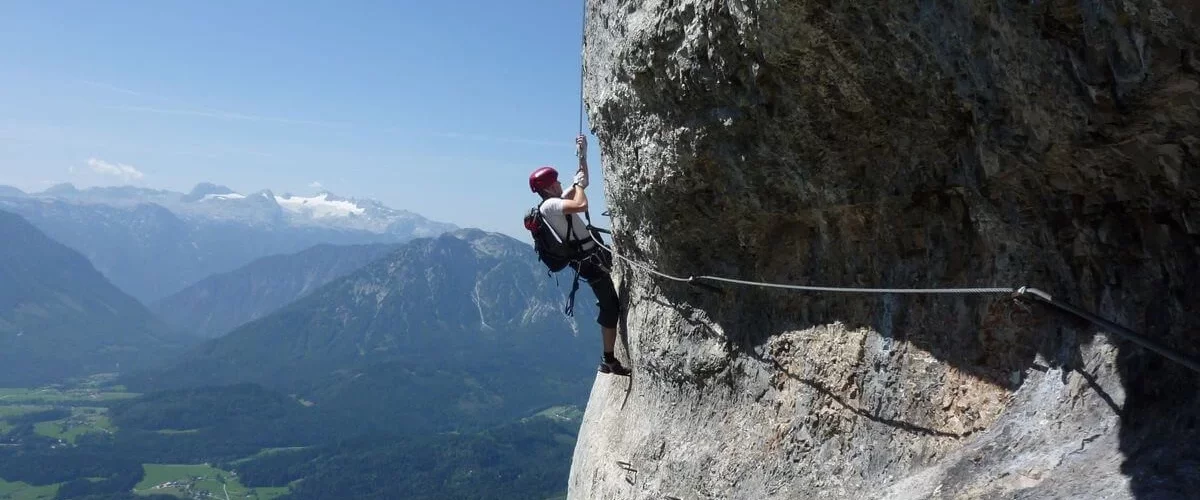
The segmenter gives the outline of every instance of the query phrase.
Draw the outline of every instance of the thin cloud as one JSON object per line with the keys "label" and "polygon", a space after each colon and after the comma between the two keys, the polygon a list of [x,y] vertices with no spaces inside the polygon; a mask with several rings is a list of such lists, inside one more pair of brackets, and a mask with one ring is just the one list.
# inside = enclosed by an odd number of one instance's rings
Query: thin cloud
{"label": "thin cloud", "polygon": [[320,189],[324,187],[319,181],[314,181],[308,185],[310,186],[308,187],[313,188]]}
{"label": "thin cloud", "polygon": [[[48,136],[44,135],[21,137],[7,135],[0,128],[0,143],[27,144],[47,144],[58,147],[66,145],[86,149],[108,148],[118,144],[123,151],[138,153],[161,154],[176,156],[195,157],[211,159],[220,159],[229,157],[248,156],[263,158],[276,158],[275,154],[260,151],[216,145],[193,145],[193,149],[171,149],[149,148],[124,142],[124,138],[120,139],[100,139],[90,140],[77,138],[68,134],[63,134],[59,136]],[[75,167],[69,167],[69,173],[75,173]],[[83,135],[87,132],[72,132],[72,134]]]}
{"label": "thin cloud", "polygon": [[[346,128],[365,128],[360,125],[352,123],[297,119],[249,114],[230,111],[175,108],[166,108],[146,106],[122,105],[118,106],[101,106],[106,109],[169,115],[186,116],[226,120],[279,123],[283,124]],[[513,137],[495,136],[483,134],[466,134],[454,132],[433,133],[432,136],[450,139],[460,139],[474,141],[553,147],[570,146],[574,144],[570,141],[556,141]]]}
{"label": "thin cloud", "polygon": [[234,156],[252,156],[262,158],[276,158],[275,154],[260,151],[216,145],[203,146],[195,144],[194,149],[176,150],[165,152],[169,154],[180,156],[201,157],[205,158],[216,159]]}
{"label": "thin cloud", "polygon": [[130,165],[119,163],[111,163],[95,158],[89,158],[86,163],[92,171],[101,174],[119,177],[127,181],[142,179],[145,175],[140,171]]}
{"label": "thin cloud", "polygon": [[517,138],[485,135],[481,134],[464,134],[452,132],[448,133],[435,134],[440,137],[454,139],[464,139],[477,141],[503,143],[561,147],[565,145],[571,145],[571,141],[554,141],[537,139]]}
{"label": "thin cloud", "polygon": [[[104,109],[182,116],[187,116],[226,120],[261,122],[328,127],[341,127],[364,128],[360,125],[353,123],[298,119],[250,114],[231,111],[127,105],[116,105],[112,106],[100,106]],[[496,136],[484,134],[468,134],[453,132],[431,134],[436,137],[484,142],[552,147],[572,146],[572,141],[559,141],[514,137]],[[143,97],[154,97],[144,93],[104,82],[89,80],[77,80],[81,84],[127,95]]]}
{"label": "thin cloud", "polygon": [[87,80],[79,80],[78,83],[88,86],[128,95],[137,96],[143,96],[143,93],[126,88],[102,82]]}
{"label": "thin cloud", "polygon": [[162,108],[142,106],[103,106],[103,108],[108,109],[170,115],[189,116],[227,120],[280,123],[298,125],[306,125],[328,127],[343,127],[348,125],[343,123],[312,120],[305,120],[246,114],[236,112]]}

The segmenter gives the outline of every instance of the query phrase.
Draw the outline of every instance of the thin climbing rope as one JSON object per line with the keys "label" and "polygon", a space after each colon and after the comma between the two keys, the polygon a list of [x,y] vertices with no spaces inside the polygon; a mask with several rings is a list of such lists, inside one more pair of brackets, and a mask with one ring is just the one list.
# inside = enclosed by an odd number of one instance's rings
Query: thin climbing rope
{"label": "thin climbing rope", "polygon": [[1169,348],[1139,334],[1128,328],[1069,304],[1055,299],[1047,293],[1037,289],[1024,286],[1018,288],[1002,287],[962,288],[874,288],[828,287],[782,284],[735,279],[707,275],[683,277],[671,275],[658,270],[650,265],[619,254],[599,240],[589,226],[589,234],[593,242],[614,256],[634,267],[655,275],[674,281],[707,286],[695,282],[705,280],[751,286],[823,292],[881,294],[1008,294],[1029,300],[1034,300],[1051,306],[1059,310],[1090,322],[1141,347],[1179,364],[1195,372],[1200,373],[1200,362],[1183,355],[1173,352]]}
{"label": "thin climbing rope", "polygon": [[585,0],[583,3],[581,29],[581,52],[580,69],[579,112],[579,135],[583,135],[583,119],[585,103],[584,102],[584,62],[586,47],[586,30],[587,8],[587,1]]}
{"label": "thin climbing rope", "polygon": [[614,250],[597,239],[594,233],[589,232],[590,236],[593,241],[612,255],[628,263],[632,266],[647,272],[658,276],[667,279],[680,282],[691,282],[693,278],[683,278],[663,273],[648,265],[634,260],[617,253]]}
{"label": "thin climbing rope", "polygon": [[662,272],[645,263],[637,261],[619,254],[610,247],[605,245],[592,234],[591,239],[598,245],[606,250],[612,255],[642,270],[673,281],[692,283],[698,280],[705,280],[752,286],[823,292],[883,294],[1012,294],[1018,289],[1010,287],[968,288],[873,288],[833,287],[794,285],[752,281],[706,275],[683,277],[675,276]]}
{"label": "thin climbing rope", "polygon": [[1016,288],[1006,287],[976,288],[868,288],[842,287],[829,287],[781,284],[751,281],[703,275],[693,277],[697,280],[703,279],[708,280],[754,286],[800,290],[829,292],[888,294],[1010,294],[1015,292]]}

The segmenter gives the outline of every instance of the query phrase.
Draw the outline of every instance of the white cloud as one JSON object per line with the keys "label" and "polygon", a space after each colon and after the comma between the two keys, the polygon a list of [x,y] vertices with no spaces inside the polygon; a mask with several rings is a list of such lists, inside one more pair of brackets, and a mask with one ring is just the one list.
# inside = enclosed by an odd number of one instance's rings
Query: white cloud
{"label": "white cloud", "polygon": [[86,163],[93,171],[102,174],[120,177],[127,181],[140,179],[144,177],[144,174],[133,166],[119,163],[114,164],[94,158],[89,158]]}
{"label": "white cloud", "polygon": [[309,184],[309,187],[313,188],[320,189],[324,187],[319,181],[313,181],[313,182]]}

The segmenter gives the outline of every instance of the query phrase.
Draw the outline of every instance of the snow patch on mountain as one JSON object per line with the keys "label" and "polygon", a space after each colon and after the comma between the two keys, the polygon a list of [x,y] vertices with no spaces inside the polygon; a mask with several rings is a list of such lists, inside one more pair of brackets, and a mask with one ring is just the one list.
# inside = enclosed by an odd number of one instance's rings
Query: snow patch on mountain
{"label": "snow patch on mountain", "polygon": [[227,194],[211,194],[205,195],[202,199],[202,201],[217,200],[225,200],[244,199],[246,196],[238,193],[231,193]]}
{"label": "snow patch on mountain", "polygon": [[313,197],[286,196],[276,196],[275,201],[284,209],[293,213],[306,213],[313,218],[336,217],[342,217],[364,214],[366,210],[351,201],[331,199],[326,192]]}
{"label": "snow patch on mountain", "polygon": [[25,193],[17,189],[0,186],[0,199],[9,204],[22,199],[53,205],[58,202],[76,205],[102,205],[132,210],[143,205],[152,205],[164,208],[191,224],[229,223],[257,227],[294,228],[309,231],[319,229],[373,233],[378,236],[368,242],[398,242],[413,238],[432,237],[458,229],[456,225],[429,220],[413,212],[391,208],[375,200],[344,197],[323,190],[312,196],[285,193],[280,196],[268,189],[243,194],[223,185],[203,182],[198,184],[187,194],[164,190],[155,190],[130,186],[96,187],[80,190],[69,184],[62,184],[41,193]]}

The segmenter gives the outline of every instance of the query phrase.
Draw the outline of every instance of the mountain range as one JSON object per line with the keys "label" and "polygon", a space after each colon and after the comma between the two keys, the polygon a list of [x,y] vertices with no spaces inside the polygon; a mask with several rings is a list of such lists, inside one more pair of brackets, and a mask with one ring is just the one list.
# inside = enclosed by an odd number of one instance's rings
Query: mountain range
{"label": "mountain range", "polygon": [[[79,253],[53,240],[17,215],[0,211],[0,232],[6,235],[0,259],[0,386],[34,385],[101,372],[120,372],[124,383],[139,392],[251,383],[285,393],[395,432],[454,430],[466,425],[492,425],[553,404],[581,404],[594,375],[599,336],[579,333],[577,320],[562,313],[564,288],[547,275],[528,245],[507,236],[470,229],[396,245],[318,246],[297,254],[266,258],[237,271],[209,278],[156,306],[176,327],[159,320],[149,309],[111,284]],[[576,315],[589,323],[596,309],[587,287],[580,290]],[[236,325],[230,333],[204,342],[177,326],[214,335]]]}
{"label": "mountain range", "polygon": [[126,292],[145,303],[157,301],[214,274],[230,271],[265,256],[298,252],[319,244],[341,244],[399,243],[419,237],[434,236],[457,228],[450,224],[431,221],[411,212],[392,209],[374,201],[339,197],[325,191],[309,198],[290,194],[276,195],[266,190],[244,195],[223,186],[204,183],[185,193],[124,186],[80,190],[69,184],[59,184],[40,193],[25,193],[13,187],[0,187],[0,208],[19,214],[54,239],[83,253],[101,273]]}
{"label": "mountain range", "polygon": [[198,218],[235,221],[250,224],[284,225],[295,227],[323,227],[342,230],[359,230],[383,234],[395,234],[407,237],[422,237],[433,236],[457,228],[453,225],[432,221],[412,212],[390,208],[375,200],[340,197],[327,191],[321,191],[310,197],[286,193],[278,195],[269,190],[262,190],[252,193],[239,193],[226,186],[205,182],[197,185],[188,193],[128,186],[96,187],[81,190],[69,183],[55,185],[40,193],[26,193],[8,186],[0,187],[0,196],[17,198],[56,199],[77,203],[129,207],[145,204],[159,205],[185,218]]}
{"label": "mountain range", "polygon": [[[132,374],[122,382],[140,392],[243,383],[259,384],[317,404],[352,412],[368,423],[390,429],[444,431],[459,428],[464,422],[495,423],[550,404],[582,403],[594,376],[600,335],[577,334],[576,320],[562,315],[563,291],[546,274],[528,246],[509,237],[477,230],[461,230],[440,236],[415,240],[347,275],[326,284],[281,309],[194,348],[166,369]],[[577,318],[594,316],[594,301],[585,287],[579,291]]]}

